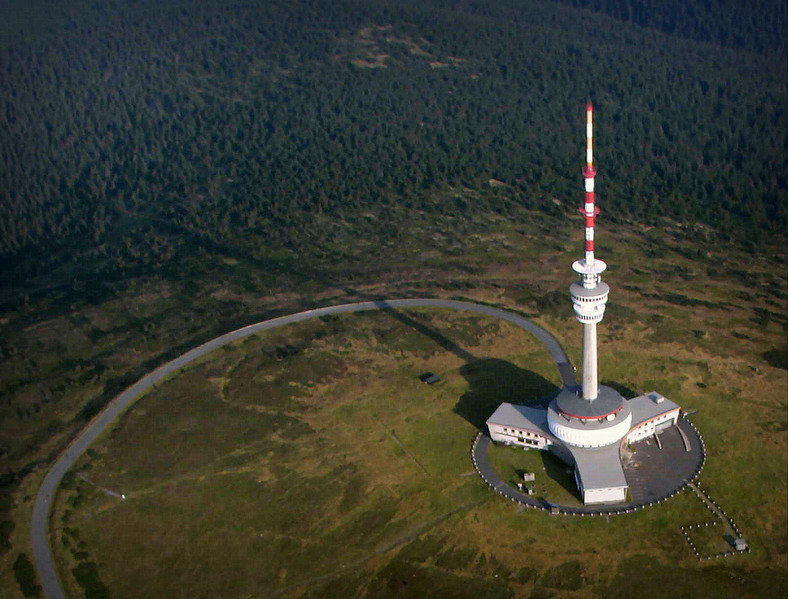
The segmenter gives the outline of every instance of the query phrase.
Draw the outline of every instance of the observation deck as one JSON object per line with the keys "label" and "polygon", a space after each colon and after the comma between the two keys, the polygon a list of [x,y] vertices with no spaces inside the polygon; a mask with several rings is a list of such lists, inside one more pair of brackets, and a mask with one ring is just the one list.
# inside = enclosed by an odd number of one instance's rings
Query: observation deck
{"label": "observation deck", "polygon": [[574,309],[578,321],[584,324],[589,323],[599,323],[603,318],[606,304],[608,299],[610,288],[606,283],[599,281],[594,288],[587,288],[579,282],[575,282],[570,285],[570,291]]}

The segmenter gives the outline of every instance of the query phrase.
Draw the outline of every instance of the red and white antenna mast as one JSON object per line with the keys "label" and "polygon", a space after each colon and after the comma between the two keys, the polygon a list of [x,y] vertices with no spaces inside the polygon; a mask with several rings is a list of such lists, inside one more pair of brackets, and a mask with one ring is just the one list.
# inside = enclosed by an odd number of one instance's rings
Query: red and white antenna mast
{"label": "red and white antenna mast", "polygon": [[595,206],[595,196],[594,187],[596,171],[593,162],[593,105],[589,102],[586,109],[586,134],[587,138],[586,151],[586,167],[584,171],[585,183],[585,203],[584,207],[581,211],[585,217],[585,259],[587,264],[594,265],[594,225],[596,215],[600,212],[599,208]]}
{"label": "red and white antenna mast", "polygon": [[593,159],[593,105],[589,102],[586,109],[586,166],[584,170],[585,186],[585,204],[581,211],[585,220],[585,258],[574,262],[573,268],[580,276],[580,282],[571,284],[570,290],[577,319],[583,324],[584,332],[583,347],[582,386],[583,398],[592,401],[596,399],[599,391],[597,371],[597,347],[596,324],[602,320],[609,292],[609,286],[601,281],[601,274],[607,267],[603,261],[595,259],[594,249],[595,218],[600,209],[595,205],[595,192],[594,188],[596,171]]}

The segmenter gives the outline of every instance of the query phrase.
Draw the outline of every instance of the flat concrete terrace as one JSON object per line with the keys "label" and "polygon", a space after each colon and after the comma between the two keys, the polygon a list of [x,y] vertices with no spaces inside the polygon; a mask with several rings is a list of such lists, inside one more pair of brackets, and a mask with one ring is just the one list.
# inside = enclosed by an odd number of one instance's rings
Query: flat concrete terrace
{"label": "flat concrete terrace", "polygon": [[[667,429],[659,434],[659,446],[652,436],[632,445],[635,450],[630,456],[625,449],[622,464],[632,500],[626,503],[600,504],[589,506],[566,506],[554,504],[545,499],[526,495],[505,483],[489,464],[487,453],[491,440],[487,434],[480,432],[474,443],[472,451],[474,464],[479,474],[491,488],[504,497],[528,507],[550,511],[556,507],[561,514],[585,515],[616,514],[629,513],[660,502],[678,493],[698,476],[705,460],[705,450],[698,431],[686,419],[680,418],[677,426]],[[686,447],[685,437],[689,444],[689,452]]]}

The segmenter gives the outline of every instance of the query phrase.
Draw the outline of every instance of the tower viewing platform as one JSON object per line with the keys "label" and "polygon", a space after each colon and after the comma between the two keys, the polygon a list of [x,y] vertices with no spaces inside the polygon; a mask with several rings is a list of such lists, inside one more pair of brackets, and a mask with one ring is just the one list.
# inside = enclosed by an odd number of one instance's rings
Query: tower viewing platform
{"label": "tower viewing platform", "polygon": [[583,324],[590,323],[598,323],[603,319],[605,308],[608,298],[610,287],[605,283],[600,281],[592,288],[588,288],[576,281],[570,285],[570,292],[573,305],[577,320]]}

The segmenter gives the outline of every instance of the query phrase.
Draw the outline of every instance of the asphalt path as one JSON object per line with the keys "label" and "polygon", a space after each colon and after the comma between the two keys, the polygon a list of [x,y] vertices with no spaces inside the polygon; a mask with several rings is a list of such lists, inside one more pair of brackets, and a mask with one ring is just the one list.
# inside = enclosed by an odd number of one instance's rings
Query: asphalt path
{"label": "asphalt path", "polygon": [[544,344],[556,363],[564,386],[576,385],[574,370],[561,346],[552,335],[526,318],[505,310],[469,302],[435,299],[400,299],[362,302],[325,307],[280,317],[247,326],[222,335],[195,348],[156,369],[116,396],[99,415],[94,418],[59,457],[45,477],[36,497],[33,510],[31,530],[34,560],[42,588],[47,599],[67,599],[59,578],[48,538],[50,513],[57,489],[66,473],[95,440],[114,422],[116,418],[149,389],[194,360],[224,345],[262,331],[327,315],[386,309],[429,307],[453,309],[478,313],[507,321],[530,332]]}

